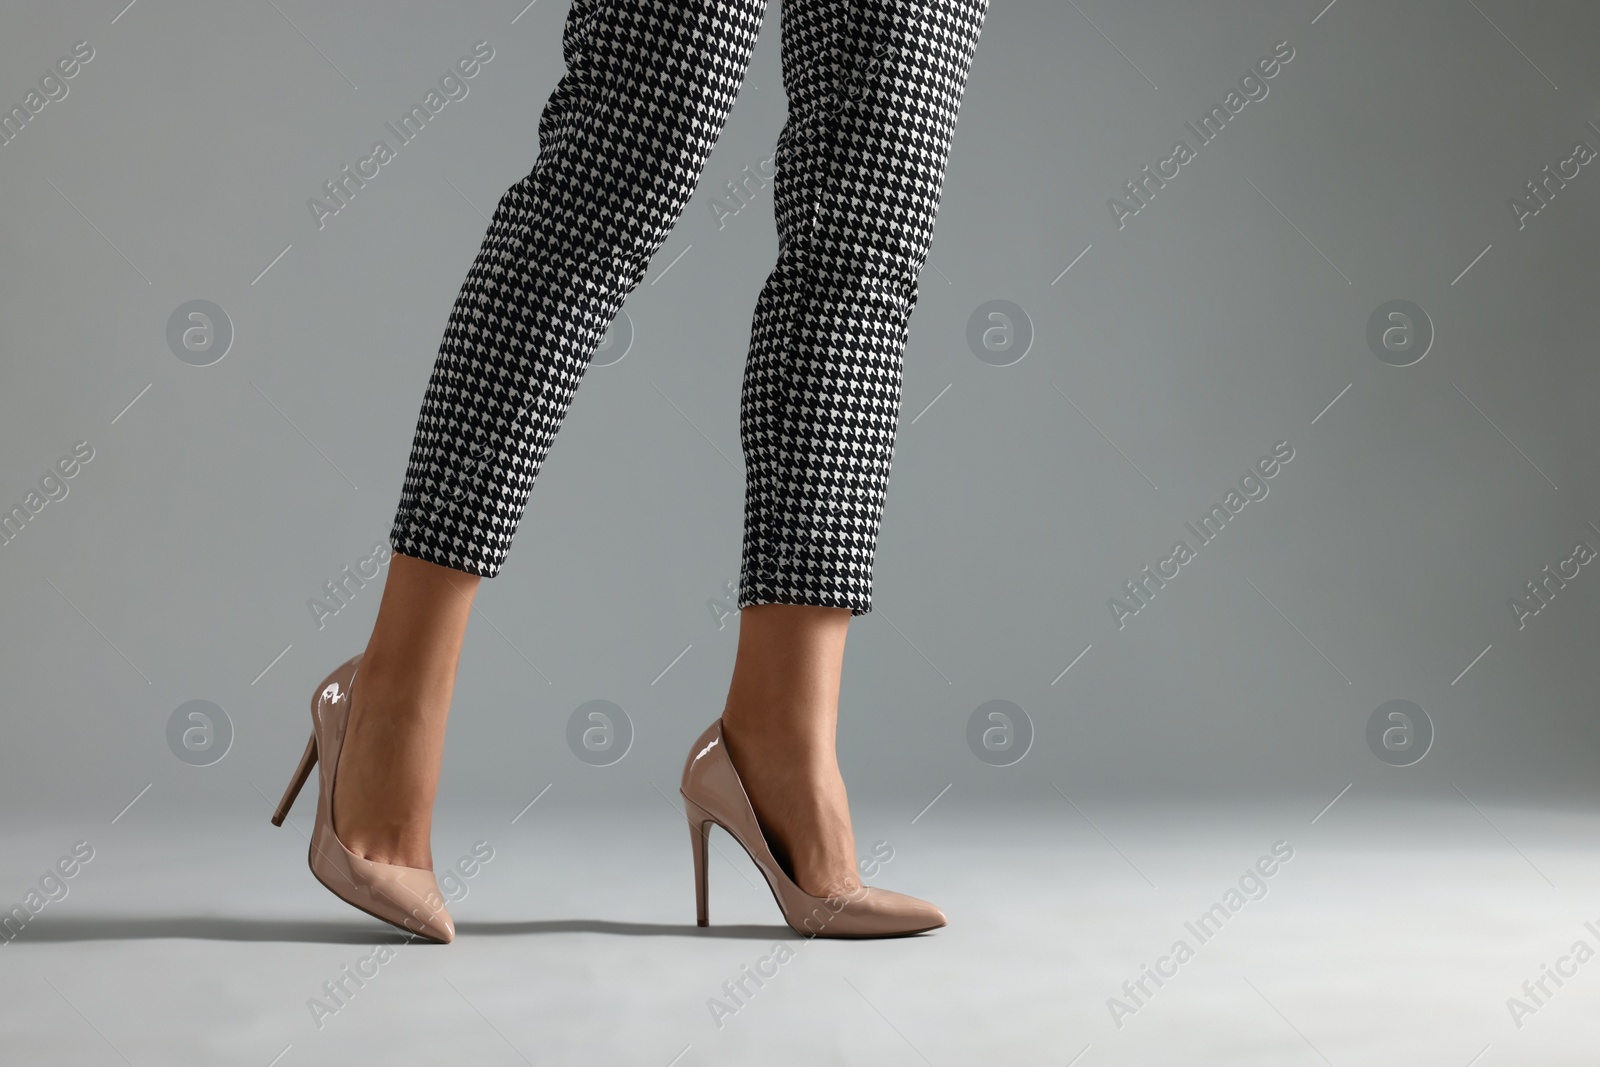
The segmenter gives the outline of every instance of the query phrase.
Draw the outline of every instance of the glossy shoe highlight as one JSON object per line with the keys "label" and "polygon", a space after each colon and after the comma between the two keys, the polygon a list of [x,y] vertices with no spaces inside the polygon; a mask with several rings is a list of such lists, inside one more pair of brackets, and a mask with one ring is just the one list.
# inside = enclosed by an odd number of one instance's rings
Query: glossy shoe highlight
{"label": "glossy shoe highlight", "polygon": [[692,844],[696,886],[697,926],[708,926],[707,889],[707,849],[711,824],[718,824],[738,841],[764,876],[788,925],[803,936],[837,938],[879,938],[914,934],[946,925],[945,915],[935,906],[917,898],[865,885],[836,897],[815,897],[801,889],[774,858],[739,775],[727,753],[719,718],[699,737],[686,760],[680,792],[684,798]]}
{"label": "glossy shoe highlight", "polygon": [[370,861],[349,851],[338,838],[333,822],[333,794],[338,761],[349,717],[351,687],[361,657],[360,653],[333,671],[321,684],[310,702],[314,729],[298,767],[271,821],[280,826],[313,768],[321,761],[318,804],[309,852],[309,866],[315,877],[336,896],[362,911],[420,937],[443,944],[454,939],[454,926],[431,870]]}

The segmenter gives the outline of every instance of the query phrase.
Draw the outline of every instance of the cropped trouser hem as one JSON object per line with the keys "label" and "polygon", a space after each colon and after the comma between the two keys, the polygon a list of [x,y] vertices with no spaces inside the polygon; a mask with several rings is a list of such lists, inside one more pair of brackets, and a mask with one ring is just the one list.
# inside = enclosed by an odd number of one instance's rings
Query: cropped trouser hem
{"label": "cropped trouser hem", "polygon": [[870,591],[864,593],[851,589],[827,590],[796,590],[785,584],[792,579],[785,578],[771,581],[742,582],[737,606],[742,609],[749,607],[770,604],[783,604],[845,609],[855,616],[867,614],[871,609]]}

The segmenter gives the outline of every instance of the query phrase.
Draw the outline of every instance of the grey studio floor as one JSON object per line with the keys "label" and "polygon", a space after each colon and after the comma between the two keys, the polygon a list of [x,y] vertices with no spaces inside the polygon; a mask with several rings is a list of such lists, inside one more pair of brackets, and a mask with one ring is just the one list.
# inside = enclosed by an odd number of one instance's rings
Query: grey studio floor
{"label": "grey studio floor", "polygon": [[[451,891],[460,935],[452,946],[421,945],[344,906],[315,884],[303,864],[309,804],[284,828],[223,816],[141,821],[137,810],[94,832],[94,855],[0,955],[0,1044],[6,1063],[299,1065],[320,1064],[1016,1064],[1442,1065],[1593,1064],[1600,1041],[1600,968],[1575,943],[1600,944],[1599,819],[1592,813],[1469,801],[1401,803],[1360,786],[1321,801],[1268,801],[1252,807],[1075,805],[981,809],[946,800],[918,815],[858,804],[858,838],[892,855],[871,881],[932,897],[948,911],[950,926],[925,936],[878,942],[802,941],[785,927],[752,865],[719,830],[711,875],[712,928],[694,928],[687,832],[669,800],[643,810],[569,811],[554,794],[515,817],[505,811],[442,811],[434,835],[436,868],[474,851],[493,855]],[[82,826],[13,825],[0,850],[7,884],[25,885]],[[1275,845],[1280,861],[1199,938],[1191,929]],[[349,968],[371,975],[336,1002],[324,990]],[[1179,939],[1193,950],[1181,963],[1167,955]],[[1159,986],[1141,974],[1149,964],[1169,973]]]}

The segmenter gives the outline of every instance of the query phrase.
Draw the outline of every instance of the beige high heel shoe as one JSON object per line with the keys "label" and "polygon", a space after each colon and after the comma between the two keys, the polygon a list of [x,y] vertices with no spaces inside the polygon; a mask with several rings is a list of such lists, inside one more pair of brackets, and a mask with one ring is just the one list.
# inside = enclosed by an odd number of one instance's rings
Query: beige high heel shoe
{"label": "beige high heel shoe", "polygon": [[707,853],[711,823],[719,825],[738,841],[764,876],[788,925],[803,936],[837,938],[882,938],[917,933],[946,925],[945,915],[928,901],[866,885],[838,897],[818,898],[798,887],[772,854],[739,775],[727,753],[719,719],[704,731],[691,749],[684,768],[681,787],[691,835],[696,886],[697,926],[708,926],[708,886]]}
{"label": "beige high heel shoe", "polygon": [[339,839],[333,824],[333,794],[340,752],[350,711],[350,690],[361,657],[360,653],[333,671],[321,684],[311,700],[313,730],[305,752],[271,820],[274,825],[281,825],[315,764],[321,763],[318,804],[309,851],[309,866],[315,878],[338,897],[362,911],[420,937],[444,944],[454,939],[454,926],[431,870],[374,862],[351,853]]}

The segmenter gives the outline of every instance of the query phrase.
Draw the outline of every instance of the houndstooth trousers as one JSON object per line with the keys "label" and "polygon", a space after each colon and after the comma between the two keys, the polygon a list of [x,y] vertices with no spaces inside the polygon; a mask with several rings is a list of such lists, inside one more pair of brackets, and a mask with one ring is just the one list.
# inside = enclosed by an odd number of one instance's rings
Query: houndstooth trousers
{"label": "houndstooth trousers", "polygon": [[[781,60],[789,110],[777,144],[773,192],[780,251],[755,307],[742,385],[740,431],[747,472],[739,606],[784,602],[871,611],[872,569],[897,430],[907,326],[932,234],[951,138],[988,0],[786,0],[781,7]],[[539,151],[530,173],[504,193],[453,307],[422,404],[390,543],[402,554],[486,577],[499,573],[543,462],[596,348],[688,204],[739,90],[765,13],[766,0],[573,0],[562,33],[566,69],[539,118]]]}

